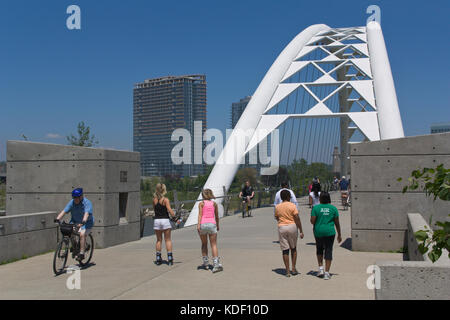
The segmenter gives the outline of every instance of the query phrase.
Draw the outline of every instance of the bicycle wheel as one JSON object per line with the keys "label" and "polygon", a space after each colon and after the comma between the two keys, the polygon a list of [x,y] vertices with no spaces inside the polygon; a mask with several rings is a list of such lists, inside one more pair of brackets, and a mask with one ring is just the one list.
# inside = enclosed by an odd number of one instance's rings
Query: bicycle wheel
{"label": "bicycle wheel", "polygon": [[59,243],[56,250],[54,255],[53,266],[53,270],[56,276],[62,273],[63,273],[67,260],[69,253],[69,241],[67,238],[63,238]]}
{"label": "bicycle wheel", "polygon": [[241,209],[242,207],[242,218],[245,218],[245,202],[242,202]]}
{"label": "bicycle wheel", "polygon": [[79,262],[82,267],[88,265],[91,260],[93,254],[94,248],[94,241],[92,235],[93,234],[89,234],[88,238],[87,236],[86,238],[85,253],[85,258],[81,261],[79,261]]}

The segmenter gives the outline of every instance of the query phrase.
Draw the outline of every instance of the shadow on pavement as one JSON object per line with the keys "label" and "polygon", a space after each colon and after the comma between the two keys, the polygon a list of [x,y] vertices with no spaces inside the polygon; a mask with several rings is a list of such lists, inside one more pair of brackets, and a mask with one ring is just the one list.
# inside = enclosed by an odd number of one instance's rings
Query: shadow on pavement
{"label": "shadow on pavement", "polygon": [[96,264],[92,262],[89,263],[84,266],[79,265],[81,270],[85,270],[93,266],[96,266]]}
{"label": "shadow on pavement", "polygon": [[316,244],[317,243],[310,242],[308,243],[306,243],[306,245],[315,246]]}
{"label": "shadow on pavement", "polygon": [[339,246],[341,247],[351,251],[352,249],[352,238],[348,238]]}
{"label": "shadow on pavement", "polygon": [[[161,265],[169,265],[168,261],[166,260],[162,260],[161,263]],[[183,262],[177,261],[173,261],[173,265],[180,264]],[[156,262],[156,260],[153,260],[153,262],[156,266],[157,265]]]}
{"label": "shadow on pavement", "polygon": [[208,265],[205,269],[205,266],[201,265],[199,265],[198,267],[197,265],[197,270],[208,270],[212,269],[212,265]]}
{"label": "shadow on pavement", "polygon": [[273,269],[272,271],[280,275],[285,276],[286,274],[286,269],[284,268],[276,268],[278,269]]}
{"label": "shadow on pavement", "polygon": [[[312,270],[307,273],[306,274],[311,276],[318,277],[318,271],[314,271]],[[330,276],[331,276],[340,275],[338,274],[337,274],[330,272]]]}

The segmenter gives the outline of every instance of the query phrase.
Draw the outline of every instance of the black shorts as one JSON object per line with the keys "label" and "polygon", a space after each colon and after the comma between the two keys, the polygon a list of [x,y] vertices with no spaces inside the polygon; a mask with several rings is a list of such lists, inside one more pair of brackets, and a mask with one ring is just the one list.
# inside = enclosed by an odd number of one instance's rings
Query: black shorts
{"label": "black shorts", "polygon": [[[333,236],[323,237],[315,237],[316,243],[316,251],[317,255],[323,255],[324,255],[325,260],[332,260],[332,252],[335,236],[334,234]],[[324,250],[325,252],[325,256],[324,254]]]}

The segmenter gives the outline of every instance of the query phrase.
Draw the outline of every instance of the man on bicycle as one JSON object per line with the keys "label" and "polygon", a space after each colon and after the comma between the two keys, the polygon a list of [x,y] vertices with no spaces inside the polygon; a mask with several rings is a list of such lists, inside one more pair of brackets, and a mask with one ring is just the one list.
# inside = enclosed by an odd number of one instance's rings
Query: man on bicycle
{"label": "man on bicycle", "polygon": [[71,218],[70,223],[74,224],[79,228],[80,240],[80,252],[77,259],[80,261],[84,259],[84,254],[86,241],[86,237],[90,234],[94,223],[93,210],[91,201],[83,197],[83,188],[77,188],[72,191],[72,199],[61,212],[56,219],[61,220],[66,213],[71,213]]}
{"label": "man on bicycle", "polygon": [[348,200],[348,196],[349,182],[344,175],[342,178],[340,182],[339,181],[339,185],[341,192],[342,205],[343,204],[345,206]]}
{"label": "man on bicycle", "polygon": [[254,196],[254,191],[250,184],[250,182],[251,181],[247,180],[245,181],[245,185],[241,191],[239,195],[239,196],[242,200],[243,203],[248,203],[248,207],[250,211],[251,208],[250,201]]}

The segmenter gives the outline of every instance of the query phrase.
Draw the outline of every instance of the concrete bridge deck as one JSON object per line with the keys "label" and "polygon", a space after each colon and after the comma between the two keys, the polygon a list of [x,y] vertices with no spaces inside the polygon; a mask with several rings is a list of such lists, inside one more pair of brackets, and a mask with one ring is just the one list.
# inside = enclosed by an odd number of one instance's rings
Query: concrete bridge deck
{"label": "concrete bridge deck", "polygon": [[[378,260],[402,260],[402,253],[375,253],[353,252],[344,246],[335,244],[333,264],[331,270],[332,278],[328,281],[318,278],[313,274],[317,269],[314,240],[309,219],[310,210],[306,205],[306,199],[300,199],[302,204],[300,208],[300,214],[306,238],[298,240],[298,257],[297,268],[299,275],[286,278],[279,248],[276,223],[273,217],[273,208],[264,208],[253,210],[253,217],[243,219],[240,215],[229,216],[221,220],[219,235],[219,255],[225,271],[214,274],[209,271],[198,269],[201,263],[200,241],[195,229],[191,227],[177,230],[172,233],[175,264],[171,266],[164,264],[158,267],[153,263],[155,250],[155,236],[149,236],[137,241],[95,251],[91,266],[81,271],[81,289],[70,290],[65,286],[69,275],[65,274],[55,277],[52,270],[53,252],[0,266],[0,299],[200,299],[375,299],[374,291],[367,288],[366,283],[368,276],[366,269]],[[350,210],[344,212],[336,201],[340,214],[343,242],[350,243]],[[162,257],[166,259],[165,249]],[[68,264],[74,263],[70,258]],[[336,194],[332,197],[336,200]]]}

